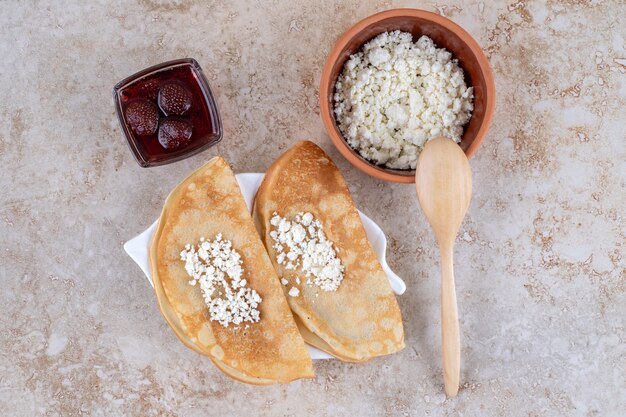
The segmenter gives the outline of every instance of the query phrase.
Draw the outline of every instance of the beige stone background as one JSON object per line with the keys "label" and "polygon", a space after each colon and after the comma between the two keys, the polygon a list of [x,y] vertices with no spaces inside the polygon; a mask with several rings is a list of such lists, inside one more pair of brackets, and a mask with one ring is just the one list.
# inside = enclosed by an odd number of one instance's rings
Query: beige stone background
{"label": "beige stone background", "polygon": [[[499,1],[495,2],[277,1],[5,1],[0,1],[0,285],[0,414],[4,416],[209,416],[626,416],[626,344],[624,338],[626,262],[626,133],[626,7],[624,1]],[[405,321],[407,348],[399,354],[358,365],[322,360],[315,364],[317,379],[270,387],[249,387],[225,377],[206,359],[180,345],[159,314],[151,288],[136,265],[124,253],[121,244],[148,226],[157,216],[169,189],[212,155],[223,154],[237,172],[262,172],[280,152],[304,137],[313,140],[329,152],[344,173],[359,208],[379,223],[389,236],[388,261],[410,288],[399,300]],[[362,17],[397,6],[418,7],[444,14],[468,30],[486,50],[494,71],[498,95],[496,116],[485,143],[472,160],[475,194],[458,240],[456,266],[462,345],[462,388],[457,398],[446,400],[442,387],[439,339],[439,277],[435,241],[419,211],[413,187],[375,181],[349,165],[331,145],[319,117],[317,88],[324,59],[338,36]],[[143,170],[135,163],[122,137],[110,98],[113,84],[143,67],[180,57],[195,57],[207,73],[222,113],[226,137],[220,145],[188,160],[164,167]]]}

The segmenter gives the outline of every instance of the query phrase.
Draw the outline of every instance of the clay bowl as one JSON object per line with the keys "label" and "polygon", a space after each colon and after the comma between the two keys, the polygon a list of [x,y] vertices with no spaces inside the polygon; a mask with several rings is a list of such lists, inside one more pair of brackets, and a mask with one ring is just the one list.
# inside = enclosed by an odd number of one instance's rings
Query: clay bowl
{"label": "clay bowl", "polygon": [[475,40],[464,30],[449,19],[430,12],[414,9],[394,9],[375,14],[357,23],[340,37],[328,57],[322,72],[320,87],[320,111],[326,130],[335,146],[349,162],[364,172],[381,180],[403,183],[415,183],[415,170],[405,170],[389,169],[372,163],[363,158],[347,144],[338,128],[333,112],[334,102],[333,97],[337,78],[343,69],[344,64],[351,55],[359,51],[363,44],[383,32],[397,30],[411,32],[415,41],[422,35],[430,36],[437,46],[448,49],[458,61],[465,74],[466,84],[474,87],[474,109],[471,119],[465,127],[460,146],[469,158],[474,154],[484,139],[491,124],[495,105],[495,88],[493,75],[488,62],[482,50]]}

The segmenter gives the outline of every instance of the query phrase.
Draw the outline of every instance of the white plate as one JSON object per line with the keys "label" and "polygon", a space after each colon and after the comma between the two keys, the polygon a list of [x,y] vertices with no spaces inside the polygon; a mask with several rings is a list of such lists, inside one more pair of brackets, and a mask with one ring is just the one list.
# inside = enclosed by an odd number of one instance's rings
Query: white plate
{"label": "white plate", "polygon": [[[395,294],[400,295],[404,293],[406,289],[404,281],[393,272],[387,264],[385,256],[387,243],[385,235],[379,226],[372,220],[364,214],[359,211],[360,217],[366,231],[367,236],[389,280],[390,285]],[[149,245],[156,228],[158,219],[146,230],[124,244],[124,248],[127,253],[139,266],[145,274],[151,285],[153,285],[151,275],[149,268]],[[254,197],[263,178],[264,174],[260,173],[243,173],[235,175],[247,205],[250,210]],[[307,346],[313,359],[330,359],[334,357],[311,346]]]}

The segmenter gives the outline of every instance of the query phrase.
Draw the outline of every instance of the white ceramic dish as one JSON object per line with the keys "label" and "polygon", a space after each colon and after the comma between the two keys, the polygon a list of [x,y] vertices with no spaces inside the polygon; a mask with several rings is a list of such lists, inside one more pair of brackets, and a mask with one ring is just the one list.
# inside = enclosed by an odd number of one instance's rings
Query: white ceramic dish
{"label": "white ceramic dish", "polygon": [[[383,231],[376,223],[364,214],[359,211],[360,216],[368,238],[389,280],[391,287],[395,294],[400,295],[404,293],[406,289],[405,282],[391,270],[386,261],[386,251],[387,241]],[[146,230],[124,244],[124,248],[127,253],[138,265],[144,273],[151,285],[153,285],[149,266],[149,245],[157,225],[158,219]],[[251,209],[255,194],[263,178],[264,174],[260,173],[244,173],[235,175],[247,205]],[[311,346],[308,346],[312,359],[330,359],[334,357]]]}

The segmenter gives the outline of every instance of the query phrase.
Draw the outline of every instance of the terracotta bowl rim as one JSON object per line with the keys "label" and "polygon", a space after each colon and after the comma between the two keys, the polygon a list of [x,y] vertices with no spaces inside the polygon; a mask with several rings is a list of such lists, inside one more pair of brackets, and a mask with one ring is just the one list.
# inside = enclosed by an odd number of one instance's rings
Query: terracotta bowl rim
{"label": "terracotta bowl rim", "polygon": [[407,8],[398,8],[384,11],[368,16],[355,24],[345,32],[336,42],[327,58],[321,75],[319,96],[320,102],[320,112],[326,131],[334,145],[339,151],[351,164],[367,174],[382,180],[401,183],[415,183],[415,175],[403,175],[393,173],[357,157],[339,132],[333,117],[331,117],[327,92],[334,82],[330,76],[333,67],[343,49],[351,39],[368,27],[383,20],[394,17],[414,17],[430,21],[445,28],[459,36],[476,57],[479,69],[485,80],[486,87],[485,94],[485,112],[483,120],[474,139],[465,152],[468,158],[472,157],[483,141],[491,125],[495,108],[496,96],[494,77],[489,63],[482,49],[469,33],[451,20],[435,13],[419,9]]}

